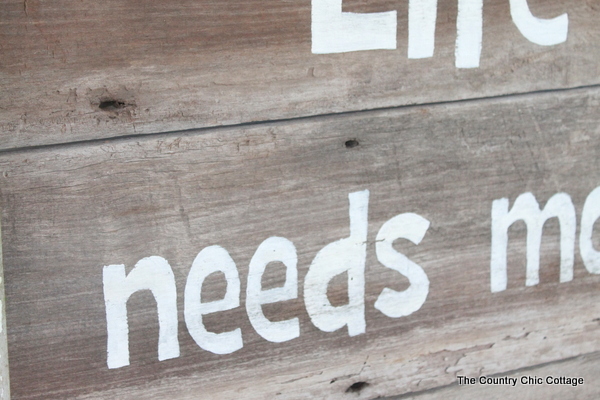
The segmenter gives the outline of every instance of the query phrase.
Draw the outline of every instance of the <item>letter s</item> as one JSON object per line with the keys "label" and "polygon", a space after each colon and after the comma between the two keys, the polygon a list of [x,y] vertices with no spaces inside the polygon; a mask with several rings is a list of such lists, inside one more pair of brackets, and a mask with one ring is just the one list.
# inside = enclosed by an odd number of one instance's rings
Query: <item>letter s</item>
{"label": "letter s", "polygon": [[390,318],[397,318],[409,315],[421,308],[425,301],[429,291],[429,280],[422,267],[410,260],[404,255],[394,250],[393,243],[396,239],[401,238],[407,239],[417,245],[421,242],[430,224],[428,220],[414,213],[405,213],[396,216],[384,223],[376,236],[376,253],[378,261],[386,267],[397,271],[408,278],[410,284],[409,288],[401,292],[385,288],[379,296],[374,307]]}

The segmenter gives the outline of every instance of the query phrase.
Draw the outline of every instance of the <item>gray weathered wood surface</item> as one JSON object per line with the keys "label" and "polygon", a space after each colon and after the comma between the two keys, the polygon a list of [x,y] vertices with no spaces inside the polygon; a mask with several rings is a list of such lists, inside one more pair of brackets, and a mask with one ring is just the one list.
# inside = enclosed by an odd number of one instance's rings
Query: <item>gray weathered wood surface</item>
{"label": "gray weathered wood surface", "polygon": [[[369,398],[421,391],[454,383],[456,375],[496,374],[600,351],[598,286],[600,277],[586,272],[577,251],[573,282],[559,283],[557,223],[550,221],[543,244],[540,285],[525,287],[524,230],[516,225],[511,231],[508,291],[490,293],[490,213],[492,200],[532,192],[542,205],[556,192],[570,193],[579,216],[587,194],[600,184],[599,89],[588,89],[312,118],[298,120],[6,152],[0,158],[0,180],[12,393],[14,399],[78,398],[83,399],[196,398]],[[301,337],[281,344],[268,343],[254,332],[243,307],[207,318],[208,327],[218,332],[241,327],[245,346],[231,355],[215,355],[202,350],[190,338],[183,321],[183,287],[194,256],[206,246],[218,244],[227,249],[237,264],[242,283],[242,306],[250,258],[261,241],[273,235],[289,238],[298,249],[299,299],[264,308],[271,319],[300,318]],[[370,189],[366,287],[366,333],[350,338],[345,328],[333,333],[322,333],[310,323],[302,297],[303,279],[314,256],[325,245],[348,235],[348,193]],[[156,306],[149,293],[136,293],[129,302],[131,366],[110,370],[106,366],[106,327],[102,282],[102,266],[123,263],[129,269],[141,258],[157,254],[169,260],[177,281],[181,358],[158,362]],[[400,240],[396,247],[424,268],[432,285],[424,307],[408,317],[390,320],[372,307],[384,286],[400,290],[406,285],[399,274],[381,266],[374,255],[376,233],[385,221],[402,212],[417,212],[432,223],[420,246]],[[333,302],[344,303],[344,280],[333,280],[329,292]],[[224,287],[216,278],[206,286],[204,296],[218,298]],[[266,284],[282,284],[282,270],[271,268]],[[359,393],[345,391],[356,381],[369,383]],[[352,138],[360,144],[349,149],[344,144]]]}
{"label": "gray weathered wood surface", "polygon": [[[2,239],[0,234],[0,400],[10,400],[10,388],[8,356],[7,341],[7,331],[5,309],[4,277],[3,272],[3,262]],[[0,224],[0,233],[1,231],[1,222]]]}
{"label": "gray weathered wood surface", "polygon": [[600,31],[597,27],[600,9],[596,0],[528,0],[529,7],[537,18],[552,18],[567,12],[570,18],[567,42],[553,46],[539,46],[526,40],[511,20],[508,0],[486,0],[483,9],[483,46],[480,69],[456,69],[455,56],[457,1],[439,0],[434,57],[423,59],[407,59],[407,2],[383,0],[367,1],[344,0],[344,12],[378,12],[398,10],[398,49],[315,55],[311,53],[311,1],[248,0],[237,2],[206,0],[141,1],[41,0],[5,0],[0,9],[0,149],[170,131],[370,109],[484,97],[600,84]]}
{"label": "gray weathered wood surface", "polygon": [[445,387],[422,392],[414,395],[406,395],[393,397],[385,400],[418,400],[441,399],[450,400],[477,399],[500,400],[513,398],[518,399],[545,399],[552,400],[575,399],[595,399],[600,397],[600,385],[594,383],[600,373],[600,362],[598,353],[593,353],[559,362],[524,369],[501,375],[519,378],[526,376],[542,377],[553,376],[579,376],[584,377],[586,383],[576,387],[565,385],[519,385],[514,387],[482,385],[460,386],[455,384]]}

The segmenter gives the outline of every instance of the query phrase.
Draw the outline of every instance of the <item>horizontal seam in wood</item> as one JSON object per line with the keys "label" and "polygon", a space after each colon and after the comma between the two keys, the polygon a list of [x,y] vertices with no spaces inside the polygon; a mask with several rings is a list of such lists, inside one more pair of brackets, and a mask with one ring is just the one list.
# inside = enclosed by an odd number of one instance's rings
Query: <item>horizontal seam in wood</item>
{"label": "horizontal seam in wood", "polygon": [[567,88],[547,89],[522,93],[515,93],[473,98],[424,103],[348,111],[341,112],[310,115],[297,117],[246,122],[235,124],[202,127],[171,131],[137,134],[132,134],[101,138],[68,142],[19,147],[4,149],[0,149],[0,155],[58,148],[63,147],[83,146],[98,143],[106,143],[136,139],[145,139],[151,137],[169,137],[181,135],[195,134],[199,134],[206,131],[215,131],[242,128],[254,126],[297,122],[298,121],[308,121],[332,117],[349,116],[379,112],[392,111],[423,107],[429,107],[458,104],[480,102],[485,102],[509,98],[521,98],[554,93],[574,92],[583,90],[596,89],[600,89],[600,84],[594,84]]}

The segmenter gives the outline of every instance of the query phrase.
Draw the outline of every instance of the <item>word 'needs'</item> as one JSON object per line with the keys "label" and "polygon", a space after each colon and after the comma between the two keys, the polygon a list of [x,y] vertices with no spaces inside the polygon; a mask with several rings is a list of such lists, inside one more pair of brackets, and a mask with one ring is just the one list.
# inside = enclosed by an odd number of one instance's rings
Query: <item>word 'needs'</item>
{"label": "word 'needs'", "polygon": [[[350,236],[327,245],[318,252],[310,266],[304,281],[304,302],[312,323],[322,331],[332,332],[347,325],[349,336],[365,333],[365,266],[366,260],[369,190],[349,194]],[[151,290],[157,304],[159,327],[158,359],[163,360],[179,357],[176,284],[173,272],[166,259],[156,256],[141,259],[127,276],[124,265],[104,266],[103,279],[108,336],[107,351],[108,368],[117,368],[129,365],[129,339],[126,304],[131,295],[140,290]],[[240,307],[240,279],[235,263],[226,250],[216,244],[201,250],[193,262],[187,278],[184,295],[184,317],[188,331],[199,347],[216,354],[228,354],[243,348],[242,332],[240,328],[228,332],[216,333],[207,331],[203,321],[205,315]],[[260,244],[250,262],[245,305],[251,324],[258,334],[270,342],[283,342],[299,337],[300,333],[298,318],[275,322],[266,319],[261,305],[295,299],[298,295],[297,253],[293,243],[284,237],[270,237]],[[373,306],[388,317],[397,318],[411,314],[421,307],[429,293],[429,280],[421,267],[393,249],[392,244],[396,239],[403,238],[419,245],[429,226],[429,221],[417,214],[405,213],[396,216],[385,222],[377,233],[376,250],[377,259],[386,267],[398,271],[410,281],[409,289],[399,292],[385,287]],[[226,292],[223,299],[202,303],[202,284],[207,277],[216,272],[223,273],[227,283]],[[327,286],[333,277],[347,272],[348,304],[333,307],[327,296]],[[262,290],[261,279],[269,262],[281,262],[287,268],[283,287]]]}

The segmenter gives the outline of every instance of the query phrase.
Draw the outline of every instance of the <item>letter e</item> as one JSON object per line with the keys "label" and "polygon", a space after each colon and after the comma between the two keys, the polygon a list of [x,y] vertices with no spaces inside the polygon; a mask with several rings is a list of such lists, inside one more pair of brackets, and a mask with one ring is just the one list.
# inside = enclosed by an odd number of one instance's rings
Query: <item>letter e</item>
{"label": "letter e", "polygon": [[587,197],[583,209],[581,219],[580,244],[580,253],[586,268],[590,273],[596,274],[600,274],[600,253],[594,249],[592,240],[594,223],[600,216],[600,187],[596,187]]}
{"label": "letter e", "polygon": [[[251,323],[259,335],[269,341],[278,343],[297,338],[300,334],[298,317],[283,321],[272,322],[265,317],[261,306],[263,305],[297,298],[298,293],[297,262],[296,250],[292,242],[282,237],[270,237],[260,244],[251,260],[249,267],[247,291],[246,296],[246,309]],[[261,279],[269,262],[280,261],[286,266],[286,277],[283,287],[278,287],[262,291],[261,284]]]}
{"label": "letter e", "polygon": [[[236,351],[244,347],[240,328],[227,332],[220,333],[208,332],[203,323],[203,315],[234,309],[240,305],[240,281],[236,265],[226,250],[220,246],[214,245],[203,249],[194,260],[188,276],[185,289],[184,310],[184,316],[188,331],[198,346],[207,351],[217,354],[228,354]],[[224,298],[216,301],[202,303],[201,298],[202,285],[206,277],[215,272],[220,272],[224,273],[227,284]]]}

